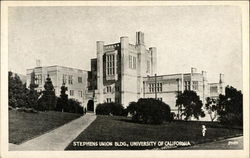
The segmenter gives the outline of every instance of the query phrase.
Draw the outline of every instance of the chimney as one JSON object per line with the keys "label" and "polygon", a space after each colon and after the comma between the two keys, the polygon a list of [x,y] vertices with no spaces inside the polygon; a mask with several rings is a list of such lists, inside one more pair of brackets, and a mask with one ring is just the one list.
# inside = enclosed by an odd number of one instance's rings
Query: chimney
{"label": "chimney", "polygon": [[192,67],[191,68],[191,74],[198,72],[197,71],[197,69]]}
{"label": "chimney", "polygon": [[38,59],[36,61],[36,67],[41,67],[41,61],[42,60]]}
{"label": "chimney", "polygon": [[136,45],[144,45],[144,33],[140,31],[138,32],[136,32]]}
{"label": "chimney", "polygon": [[219,83],[224,83],[224,74],[220,73],[219,78]]}
{"label": "chimney", "polygon": [[202,71],[202,75],[205,81],[207,80],[207,72],[206,71]]}

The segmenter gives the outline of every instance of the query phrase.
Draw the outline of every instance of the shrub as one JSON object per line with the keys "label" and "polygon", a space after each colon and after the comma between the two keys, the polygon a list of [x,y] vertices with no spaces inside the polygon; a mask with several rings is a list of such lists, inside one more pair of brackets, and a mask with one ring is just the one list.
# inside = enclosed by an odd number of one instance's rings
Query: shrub
{"label": "shrub", "polygon": [[75,113],[83,114],[83,108],[80,103],[80,102],[75,99],[68,99],[68,101],[67,105],[64,109],[64,112]]}
{"label": "shrub", "polygon": [[127,109],[128,111],[132,116],[132,120],[135,122],[142,122],[148,124],[160,124],[164,122],[162,121],[169,121],[169,123],[172,119],[170,112],[171,112],[169,105],[159,100],[158,100],[151,98],[142,98],[137,101],[139,102],[131,102],[128,107]]}
{"label": "shrub", "polygon": [[123,106],[121,104],[112,102],[110,103],[106,103],[98,104],[96,108],[96,114],[99,115],[110,115],[110,114],[118,116],[122,116],[126,115],[126,111],[125,111]]}

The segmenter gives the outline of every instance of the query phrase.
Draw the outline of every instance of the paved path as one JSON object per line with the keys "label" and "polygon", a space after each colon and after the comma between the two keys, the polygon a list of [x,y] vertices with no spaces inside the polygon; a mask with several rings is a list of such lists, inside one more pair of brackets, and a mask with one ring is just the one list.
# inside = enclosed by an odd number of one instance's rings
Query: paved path
{"label": "paved path", "polygon": [[65,149],[71,141],[72,141],[84,130],[96,119],[96,115],[92,113],[87,113],[87,114],[62,126],[51,131],[47,133],[35,138],[23,143],[24,144],[17,145],[9,143],[9,150],[13,150],[24,151],[28,150],[37,151],[44,150],[57,151],[61,151]]}
{"label": "paved path", "polygon": [[235,150],[239,149],[237,150],[243,149],[243,136],[239,137],[236,137],[223,140],[207,143],[202,144],[198,144],[193,146],[182,148],[178,148],[181,150],[191,149],[191,150],[195,149],[193,150],[201,150],[205,149],[210,150],[226,150],[224,149],[231,150]]}

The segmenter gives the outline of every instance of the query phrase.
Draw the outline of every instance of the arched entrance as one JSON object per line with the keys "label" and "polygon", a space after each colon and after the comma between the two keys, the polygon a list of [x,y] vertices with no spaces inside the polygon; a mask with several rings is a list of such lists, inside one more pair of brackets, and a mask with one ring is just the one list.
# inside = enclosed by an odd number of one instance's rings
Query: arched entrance
{"label": "arched entrance", "polygon": [[87,111],[95,112],[94,111],[94,101],[93,100],[89,100],[87,104]]}

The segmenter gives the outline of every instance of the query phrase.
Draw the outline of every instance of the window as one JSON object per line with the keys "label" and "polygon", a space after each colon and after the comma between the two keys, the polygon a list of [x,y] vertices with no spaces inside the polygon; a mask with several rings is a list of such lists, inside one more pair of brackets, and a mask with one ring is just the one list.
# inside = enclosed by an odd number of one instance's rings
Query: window
{"label": "window", "polygon": [[118,98],[114,99],[116,100],[116,103],[120,103],[120,99]]}
{"label": "window", "polygon": [[129,68],[132,69],[136,69],[136,57],[135,57],[131,55],[129,55]]}
{"label": "window", "polygon": [[63,74],[63,83],[66,84],[67,82],[67,75],[65,74]]}
{"label": "window", "polygon": [[106,98],[107,103],[110,103],[111,102],[111,98]]}
{"label": "window", "polygon": [[42,84],[42,74],[37,74],[39,75],[35,75],[35,84],[39,84],[38,85]]}
{"label": "window", "polygon": [[120,87],[118,86],[116,86],[116,91],[120,91]]}
{"label": "window", "polygon": [[68,84],[73,84],[73,77],[74,76],[70,75],[68,77]]}
{"label": "window", "polygon": [[133,57],[133,67],[131,68],[136,69],[136,57]]}
{"label": "window", "polygon": [[132,69],[132,57],[133,56],[129,55],[129,68]]}
{"label": "window", "polygon": [[152,84],[149,84],[149,92],[152,92]]}
{"label": "window", "polygon": [[82,77],[78,77],[78,83],[82,83]]}
{"label": "window", "polygon": [[185,90],[190,90],[190,81],[185,81]]}
{"label": "window", "polygon": [[162,83],[157,83],[157,92],[162,92]]}
{"label": "window", "polygon": [[79,97],[83,97],[83,95],[82,91],[78,91],[79,95]]}
{"label": "window", "polygon": [[70,90],[70,96],[74,96],[74,90]]}
{"label": "window", "polygon": [[155,92],[155,84],[152,84],[152,92]]}
{"label": "window", "polygon": [[109,75],[114,75],[115,73],[115,54],[108,54],[110,55],[106,55],[106,74]]}
{"label": "window", "polygon": [[107,93],[110,93],[111,91],[111,86],[107,86],[106,89],[107,87]]}
{"label": "window", "polygon": [[147,67],[146,72],[149,73],[150,73],[150,61],[147,60]]}
{"label": "window", "polygon": [[[153,83],[149,84],[149,92],[156,92],[154,91],[158,92],[162,92],[162,83],[157,83],[155,86],[155,83],[151,84]],[[155,89],[156,89],[156,90],[155,91]]]}
{"label": "window", "polygon": [[216,86],[211,86],[210,88],[210,92],[213,93],[217,93],[218,91],[218,87]]}
{"label": "window", "polygon": [[198,81],[193,81],[193,85],[192,86],[193,90],[198,90]]}
{"label": "window", "polygon": [[162,101],[162,98],[158,98],[156,99]]}

